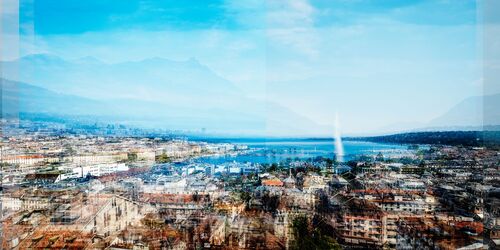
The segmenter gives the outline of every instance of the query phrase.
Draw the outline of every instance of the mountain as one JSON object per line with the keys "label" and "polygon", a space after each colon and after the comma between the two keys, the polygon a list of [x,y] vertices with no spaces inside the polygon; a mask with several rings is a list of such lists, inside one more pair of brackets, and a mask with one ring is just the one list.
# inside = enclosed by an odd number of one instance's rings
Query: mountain
{"label": "mountain", "polygon": [[96,99],[104,99],[108,98],[119,99],[138,99],[164,103],[175,103],[182,102],[205,106],[218,105],[222,102],[227,104],[231,100],[241,97],[242,93],[230,82],[224,79],[193,58],[185,61],[174,61],[161,58],[152,58],[144,60],[112,64],[108,64],[91,57],[87,57],[69,61],[63,59],[56,56],[45,54],[35,54],[22,57],[14,61],[2,62],[2,73],[4,78],[32,84],[52,91]]}
{"label": "mountain", "polygon": [[104,112],[104,103],[98,101],[71,95],[67,95],[58,93],[39,87],[24,83],[12,81],[0,78],[2,94],[2,110],[8,114],[12,114],[20,112],[41,113],[51,113],[79,115],[87,114],[88,115],[94,115],[98,111],[99,113]]}
{"label": "mountain", "polygon": [[500,125],[500,110],[497,108],[500,107],[500,94],[494,94],[496,95],[477,96],[468,98],[457,104],[444,114],[430,121],[427,125],[427,127],[431,127],[438,128],[443,127],[468,128],[466,127],[475,128],[485,126]]}
{"label": "mountain", "polygon": [[359,141],[369,141],[381,143],[413,144],[426,144],[449,145],[456,145],[476,147],[485,146],[496,148],[500,148],[500,131],[434,131],[420,132],[402,133],[379,136],[365,137],[345,138],[346,140]]}
{"label": "mountain", "polygon": [[395,133],[427,132],[440,131],[479,131],[483,130],[488,131],[496,131],[500,130],[500,110],[497,108],[500,107],[500,94],[493,94],[495,95],[475,96],[467,98],[457,104],[441,115],[427,122],[411,122],[397,123],[376,129],[375,132],[355,135],[360,137],[380,135],[391,135]]}
{"label": "mountain", "polygon": [[[157,102],[123,98],[119,99],[94,99],[52,91],[44,88],[25,83],[0,78],[3,99],[1,108],[7,113],[49,114],[53,117],[61,116],[84,117],[93,117],[101,122],[119,123],[139,127],[198,131],[202,128],[206,128],[209,133],[233,135],[287,136],[292,135],[315,135],[329,132],[330,128],[321,126],[281,106],[274,103],[243,98],[231,106],[209,107],[188,107],[180,105],[171,105]],[[313,128],[315,134],[308,129]]]}

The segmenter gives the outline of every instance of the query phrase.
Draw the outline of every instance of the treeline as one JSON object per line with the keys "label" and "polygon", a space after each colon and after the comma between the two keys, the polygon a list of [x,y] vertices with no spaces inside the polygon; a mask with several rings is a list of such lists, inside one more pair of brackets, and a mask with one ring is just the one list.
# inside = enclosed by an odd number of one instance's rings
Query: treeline
{"label": "treeline", "polygon": [[415,132],[381,136],[365,137],[353,137],[345,138],[345,140],[366,141],[385,143],[410,144],[423,144],[442,145],[463,146],[480,147],[484,146],[497,148],[500,147],[500,131],[443,131],[439,132]]}

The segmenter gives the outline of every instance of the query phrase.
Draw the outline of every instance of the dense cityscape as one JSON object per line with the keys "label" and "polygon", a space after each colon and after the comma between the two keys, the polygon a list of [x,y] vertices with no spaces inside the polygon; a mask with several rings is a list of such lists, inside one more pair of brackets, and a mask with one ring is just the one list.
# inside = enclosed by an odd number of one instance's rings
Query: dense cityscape
{"label": "dense cityscape", "polygon": [[500,250],[500,0],[257,0],[0,0],[0,250],[176,250],[227,249],[316,250],[337,249]]}
{"label": "dense cityscape", "polygon": [[[496,248],[500,242],[499,219],[499,151],[490,148],[437,145],[409,145],[345,156],[341,163],[333,153],[311,158],[293,144],[279,149],[260,148],[242,143],[191,141],[185,138],[163,137],[100,136],[81,133],[75,136],[56,126],[44,124],[18,126],[4,124],[4,128],[16,128],[16,136],[3,135],[2,149],[2,249],[287,249],[357,249],[473,249]],[[238,156],[265,157],[265,162],[236,161]]]}

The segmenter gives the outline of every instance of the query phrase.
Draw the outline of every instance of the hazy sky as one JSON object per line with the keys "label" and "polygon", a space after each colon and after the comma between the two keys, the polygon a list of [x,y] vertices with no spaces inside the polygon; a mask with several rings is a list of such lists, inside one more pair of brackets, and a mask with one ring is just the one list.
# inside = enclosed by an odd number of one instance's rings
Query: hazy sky
{"label": "hazy sky", "polygon": [[89,56],[111,63],[157,57],[178,60],[194,58],[253,97],[272,100],[320,124],[331,125],[338,111],[344,131],[356,133],[376,130],[397,123],[425,123],[440,115],[465,98],[481,94],[480,45],[476,0],[431,0],[427,1],[397,0],[244,0],[222,1],[84,0],[35,0],[21,3],[21,55],[32,53],[48,53],[71,59]]}

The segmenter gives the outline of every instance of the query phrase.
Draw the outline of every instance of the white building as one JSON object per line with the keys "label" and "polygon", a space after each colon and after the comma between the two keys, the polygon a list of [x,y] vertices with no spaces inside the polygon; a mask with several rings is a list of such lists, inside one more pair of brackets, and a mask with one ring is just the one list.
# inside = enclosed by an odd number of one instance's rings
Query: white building
{"label": "white building", "polygon": [[128,166],[124,163],[107,163],[103,164],[100,164],[84,166],[68,167],[63,167],[59,169],[67,172],[61,174],[58,180],[70,179],[75,178],[83,178],[87,176],[92,176],[97,177],[115,173],[129,170]]}
{"label": "white building", "polygon": [[17,211],[21,210],[22,206],[23,203],[21,199],[13,197],[9,197],[3,196],[2,199],[2,209],[6,210],[10,210]]}

